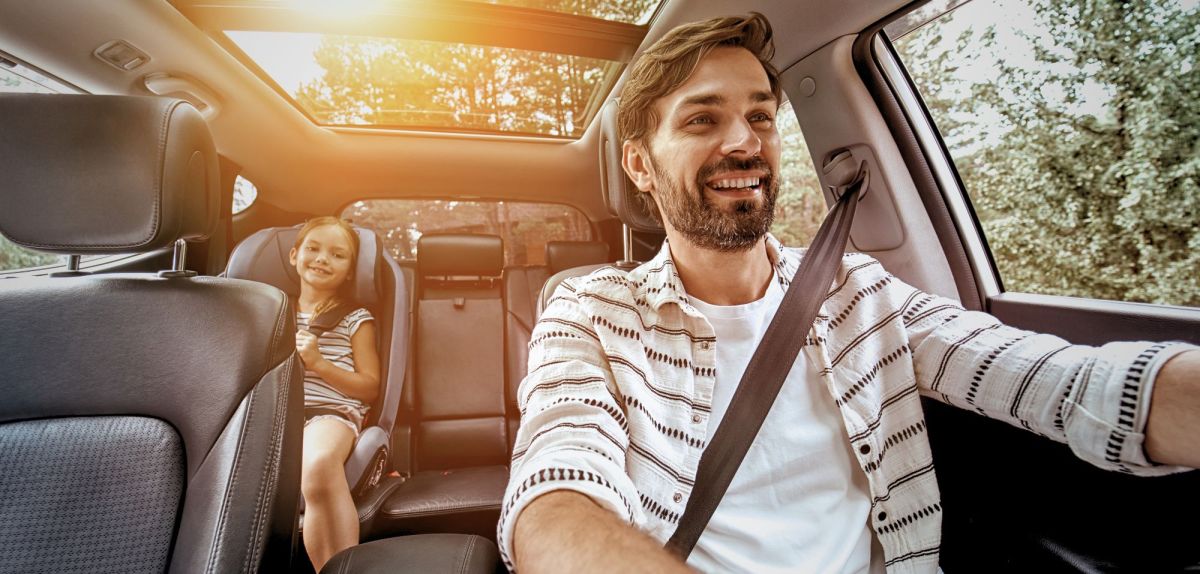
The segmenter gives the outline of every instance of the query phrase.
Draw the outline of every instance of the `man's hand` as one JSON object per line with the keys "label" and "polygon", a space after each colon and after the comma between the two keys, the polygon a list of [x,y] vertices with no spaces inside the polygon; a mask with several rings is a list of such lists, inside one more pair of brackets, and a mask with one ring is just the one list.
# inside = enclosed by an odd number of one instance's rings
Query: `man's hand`
{"label": "man's hand", "polygon": [[299,330],[296,335],[296,349],[305,367],[310,370],[315,370],[315,366],[320,363],[324,359],[319,350],[318,345],[318,337],[310,332],[303,330]]}
{"label": "man's hand", "polygon": [[598,505],[585,495],[572,491],[559,490],[545,494],[532,501],[517,518],[513,539],[515,568],[524,574],[550,572],[638,572],[689,573],[694,572],[656,541],[621,520],[614,514]]}
{"label": "man's hand", "polygon": [[1192,350],[1175,355],[1160,368],[1154,384],[1144,446],[1147,457],[1157,463],[1200,468],[1200,351]]}

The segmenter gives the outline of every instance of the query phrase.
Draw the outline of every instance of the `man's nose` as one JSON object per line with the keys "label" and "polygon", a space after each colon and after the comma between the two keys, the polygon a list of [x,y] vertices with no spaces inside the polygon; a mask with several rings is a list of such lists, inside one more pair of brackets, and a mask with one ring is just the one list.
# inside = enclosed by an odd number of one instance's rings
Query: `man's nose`
{"label": "man's nose", "polygon": [[725,133],[721,151],[724,156],[739,155],[756,156],[761,152],[762,141],[759,135],[746,119],[730,123]]}

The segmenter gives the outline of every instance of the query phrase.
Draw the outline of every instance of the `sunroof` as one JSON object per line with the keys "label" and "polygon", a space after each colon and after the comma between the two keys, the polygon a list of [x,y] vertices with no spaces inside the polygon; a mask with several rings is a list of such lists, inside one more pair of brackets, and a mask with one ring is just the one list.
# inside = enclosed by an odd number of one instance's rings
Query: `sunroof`
{"label": "sunroof", "polygon": [[663,0],[473,0],[483,3],[531,8],[597,18],[640,25],[647,24]]}
{"label": "sunroof", "polygon": [[622,67],[620,62],[579,56],[502,47],[406,39],[291,32],[227,31],[226,35],[288,94],[316,123],[329,126],[359,126],[521,134],[578,138]]}

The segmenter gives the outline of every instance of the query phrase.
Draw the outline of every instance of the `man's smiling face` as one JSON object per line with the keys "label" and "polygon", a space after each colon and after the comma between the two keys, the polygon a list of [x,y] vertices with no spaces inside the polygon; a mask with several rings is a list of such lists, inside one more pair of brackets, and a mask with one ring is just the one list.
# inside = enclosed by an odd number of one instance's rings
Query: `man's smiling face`
{"label": "man's smiling face", "polygon": [[704,57],[686,82],[653,104],[658,124],[643,146],[646,171],[642,178],[633,175],[639,188],[652,193],[667,224],[690,242],[702,248],[723,251],[741,251],[754,246],[770,228],[777,194],[780,138],[774,122],[778,106],[764,68],[750,51],[739,47],[717,47]]}

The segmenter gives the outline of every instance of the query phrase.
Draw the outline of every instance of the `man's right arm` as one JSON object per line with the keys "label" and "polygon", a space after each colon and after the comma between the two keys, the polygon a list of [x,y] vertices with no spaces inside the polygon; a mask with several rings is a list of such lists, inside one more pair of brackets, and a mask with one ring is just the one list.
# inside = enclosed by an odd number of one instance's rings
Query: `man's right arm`
{"label": "man's right arm", "polygon": [[680,573],[693,572],[679,558],[666,551],[660,543],[622,520],[612,512],[598,505],[585,495],[576,492],[559,490],[547,493],[530,502],[517,519],[514,540],[516,567],[522,574],[550,572],[623,572],[634,571]]}
{"label": "man's right arm", "polygon": [[[641,568],[667,553],[636,528],[647,521],[637,489],[626,471],[626,454],[629,447],[629,421],[608,358],[591,318],[575,294],[576,282],[570,279],[559,286],[534,329],[530,340],[529,371],[516,393],[522,418],[514,446],[510,477],[501,512],[497,535],[502,557],[509,568],[524,571],[547,567],[557,571],[576,571],[598,566],[601,562],[573,564],[581,556],[601,555],[619,564],[618,571]],[[631,553],[630,548],[644,548],[649,557]],[[520,539],[521,551],[517,550],[515,539]]]}

